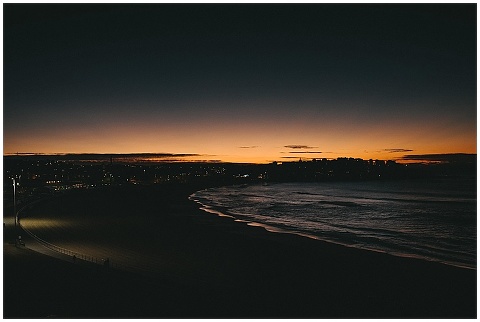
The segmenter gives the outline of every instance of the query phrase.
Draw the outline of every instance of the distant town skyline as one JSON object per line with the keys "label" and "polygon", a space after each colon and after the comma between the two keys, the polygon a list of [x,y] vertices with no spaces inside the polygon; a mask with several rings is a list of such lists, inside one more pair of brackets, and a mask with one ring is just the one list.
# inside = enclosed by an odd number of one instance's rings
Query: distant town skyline
{"label": "distant town skyline", "polygon": [[472,164],[476,162],[476,154],[457,153],[443,154],[423,154],[419,155],[411,154],[405,155],[399,159],[368,159],[349,157],[326,158],[294,157],[290,157],[279,160],[264,162],[257,162],[247,161],[243,162],[237,161],[226,161],[204,158],[207,156],[196,154],[149,153],[129,153],[125,154],[119,153],[57,153],[53,154],[43,153],[6,153],[4,157],[36,160],[40,159],[47,160],[57,160],[73,162],[78,161],[84,162],[139,163],[154,163],[158,162],[163,163],[193,163],[249,163],[256,164],[276,163],[274,164],[287,163],[312,162],[326,160],[353,160],[357,161],[362,160],[366,162],[370,161],[395,162],[403,164],[409,163],[436,164],[443,164],[447,163],[454,164]]}
{"label": "distant town skyline", "polygon": [[4,65],[4,155],[19,153],[99,153],[103,154],[160,153],[184,160],[265,163],[277,161],[347,157],[412,162],[441,159],[456,154],[476,154],[476,4],[377,4],[246,5],[82,4],[3,4]]}

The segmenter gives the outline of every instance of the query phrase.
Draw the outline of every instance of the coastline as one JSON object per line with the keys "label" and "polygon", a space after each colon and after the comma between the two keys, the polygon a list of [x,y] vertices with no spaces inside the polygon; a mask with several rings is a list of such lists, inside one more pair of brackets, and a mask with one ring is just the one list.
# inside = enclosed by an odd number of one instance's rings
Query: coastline
{"label": "coastline", "polygon": [[[208,204],[209,200],[209,193],[201,195],[203,191],[209,191],[209,188],[203,190],[197,191],[188,197],[199,205],[200,209],[212,214],[222,217],[232,218],[235,222],[244,223],[249,226],[260,227],[271,233],[290,234],[301,236],[307,238],[341,246],[351,248],[405,258],[412,258],[425,261],[432,262],[454,267],[476,271],[476,257],[469,263],[453,259],[442,259],[429,256],[424,256],[414,252],[402,252],[398,249],[381,249],[377,247],[368,246],[368,244],[348,243],[348,241],[343,242],[339,240],[330,239],[306,230],[298,229],[294,226],[286,224],[281,228],[274,224],[272,225],[267,222],[255,219],[256,217],[230,211],[226,206],[212,206]],[[233,191],[240,185],[232,185]],[[222,190],[229,187],[221,187],[220,194],[222,196]],[[256,211],[262,214],[262,208]],[[214,193],[212,198],[216,198]],[[251,191],[248,193],[256,193]],[[252,186],[257,186],[257,183]],[[253,213],[258,213],[254,211]]]}
{"label": "coastline", "polygon": [[[90,269],[35,253],[25,249],[17,249],[4,241],[4,317],[25,317],[26,312],[30,312],[29,317],[44,317],[50,315],[61,317],[152,317],[221,318],[355,318],[381,317],[394,318],[476,318],[476,271],[458,268],[436,263],[349,248],[291,234],[273,234],[262,228],[238,223],[233,218],[215,216],[199,209],[199,205],[188,198],[200,186],[179,185],[151,188],[128,188],[124,195],[140,196],[139,192],[151,194],[145,200],[156,203],[141,210],[157,211],[164,226],[156,227],[160,241],[157,251],[166,264],[155,277],[114,270]],[[48,291],[48,297],[31,296],[32,284],[35,289]],[[89,309],[82,310],[79,303],[89,303]],[[65,302],[61,308],[51,303]],[[18,294],[22,294],[22,300],[17,302]],[[58,286],[50,290],[52,283]],[[47,208],[55,204],[45,204]]]}

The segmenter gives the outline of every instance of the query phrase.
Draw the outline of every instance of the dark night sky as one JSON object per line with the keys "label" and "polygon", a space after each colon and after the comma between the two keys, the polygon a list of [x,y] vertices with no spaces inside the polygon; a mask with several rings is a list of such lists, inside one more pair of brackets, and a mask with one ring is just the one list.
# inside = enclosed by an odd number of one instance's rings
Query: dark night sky
{"label": "dark night sky", "polygon": [[476,4],[450,5],[323,5],[181,5],[70,5],[4,4],[4,153],[26,152],[51,153],[124,153],[153,152],[202,154],[202,159],[264,162],[293,156],[330,157],[344,156],[391,159],[407,154],[452,153],[476,153]]}

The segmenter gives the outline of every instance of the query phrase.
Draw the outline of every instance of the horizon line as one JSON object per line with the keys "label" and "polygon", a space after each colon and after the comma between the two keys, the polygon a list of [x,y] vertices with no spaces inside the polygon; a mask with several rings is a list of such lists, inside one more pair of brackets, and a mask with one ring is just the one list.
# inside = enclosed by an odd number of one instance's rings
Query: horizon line
{"label": "horizon line", "polygon": [[[76,153],[72,152],[66,153],[22,152],[4,153],[4,157],[69,157],[67,156],[76,157],[111,158],[118,157],[122,158],[149,157],[158,157],[162,160],[136,160],[146,162],[182,162],[186,163],[190,162],[197,163],[226,163],[249,164],[265,164],[277,162],[307,162],[322,159],[332,160],[343,159],[373,160],[392,161],[403,163],[447,163],[466,162],[465,158],[476,157],[477,153],[455,153],[425,154],[414,154],[416,155],[407,154],[395,159],[366,159],[354,157],[339,156],[335,158],[303,158],[299,157],[298,161],[272,160],[265,160],[265,162],[241,162],[217,160],[183,160],[178,158],[214,156],[214,155],[191,153],[177,153],[155,152],[116,153]],[[292,159],[295,157],[289,157]]]}

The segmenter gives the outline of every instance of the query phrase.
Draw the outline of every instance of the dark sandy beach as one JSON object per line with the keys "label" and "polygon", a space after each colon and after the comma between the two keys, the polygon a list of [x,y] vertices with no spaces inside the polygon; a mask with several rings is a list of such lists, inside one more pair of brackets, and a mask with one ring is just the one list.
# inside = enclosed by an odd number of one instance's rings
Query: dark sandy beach
{"label": "dark sandy beach", "polygon": [[[273,233],[201,211],[196,204],[188,199],[189,195],[202,186],[177,184],[145,187],[137,186],[70,193],[39,204],[26,214],[32,218],[43,216],[60,216],[65,213],[77,217],[84,213],[104,223],[92,228],[91,235],[85,235],[82,229],[73,230],[70,236],[61,236],[62,229],[38,230],[39,236],[53,243],[67,244],[72,241],[89,240],[99,247],[102,238],[121,247],[135,244],[137,250],[145,243],[145,251],[156,252],[155,272],[125,271],[94,265],[83,265],[46,256],[24,248],[18,248],[8,243],[9,232],[5,233],[4,248],[4,318],[64,317],[157,318],[440,318],[477,318],[476,271],[446,265],[349,248],[293,235]],[[140,223],[131,227],[131,235],[125,236],[120,228],[126,215],[133,212]],[[151,220],[152,225],[143,226]],[[90,244],[85,251],[93,248]]]}

